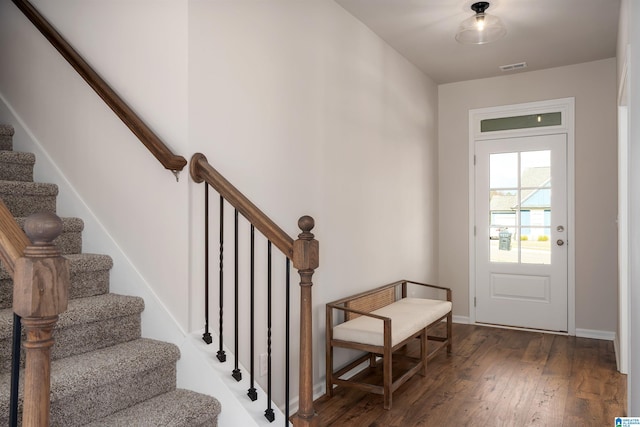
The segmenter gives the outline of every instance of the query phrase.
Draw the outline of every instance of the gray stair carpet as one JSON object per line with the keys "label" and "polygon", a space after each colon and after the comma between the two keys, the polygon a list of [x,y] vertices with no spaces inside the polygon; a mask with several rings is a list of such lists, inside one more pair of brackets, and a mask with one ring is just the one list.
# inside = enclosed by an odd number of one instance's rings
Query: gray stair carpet
{"label": "gray stair carpet", "polygon": [[[145,309],[142,298],[109,293],[109,273],[114,261],[107,255],[82,253],[83,221],[78,218],[62,218],[63,224],[62,234],[55,242],[70,263],[70,298],[68,310],[61,314],[54,333],[55,344],[52,350],[51,385],[51,425],[68,427],[79,426],[195,427],[216,426],[221,407],[215,397],[176,388],[176,362],[180,356],[178,348],[174,345],[141,337],[141,313]],[[33,182],[34,154],[12,151],[13,127],[0,124],[0,196],[22,228],[26,216],[40,211],[56,212],[57,185]],[[0,264],[0,425],[7,425],[9,413],[9,387],[13,315],[11,307],[13,283],[7,271]],[[22,407],[22,386],[20,396],[20,411]]]}

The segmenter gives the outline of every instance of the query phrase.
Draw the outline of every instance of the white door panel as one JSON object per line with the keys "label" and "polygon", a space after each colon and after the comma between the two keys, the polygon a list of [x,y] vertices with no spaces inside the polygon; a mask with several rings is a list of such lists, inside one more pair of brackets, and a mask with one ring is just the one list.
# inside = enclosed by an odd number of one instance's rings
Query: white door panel
{"label": "white door panel", "polygon": [[475,240],[476,262],[476,322],[557,331],[568,331],[567,286],[568,257],[567,250],[567,219],[566,134],[556,134],[477,141],[476,146],[475,214],[476,234]]}

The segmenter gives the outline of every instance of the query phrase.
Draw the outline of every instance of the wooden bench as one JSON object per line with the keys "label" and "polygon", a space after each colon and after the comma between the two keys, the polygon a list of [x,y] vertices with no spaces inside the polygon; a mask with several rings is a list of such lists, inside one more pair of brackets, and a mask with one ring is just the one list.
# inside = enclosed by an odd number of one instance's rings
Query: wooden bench
{"label": "wooden bench", "polygon": [[[352,387],[384,396],[384,409],[390,409],[392,404],[392,393],[419,371],[422,376],[426,375],[427,362],[441,349],[446,347],[449,355],[452,347],[452,313],[451,292],[449,288],[403,280],[326,304],[326,394],[333,397],[333,385]],[[420,358],[410,358],[405,354],[401,355],[411,360],[413,366],[394,380],[392,369],[393,353],[403,348],[414,339],[420,339]],[[347,380],[342,378],[363,363],[368,361],[370,369],[376,366],[378,357],[382,357],[383,375],[383,385],[378,385],[360,381],[357,374]],[[335,372],[333,365],[333,352],[335,347],[366,351],[364,355]],[[446,299],[407,298],[407,285],[417,286],[435,290],[440,294],[446,294]],[[429,336],[427,330],[446,319],[446,336]],[[427,341],[435,341],[439,343],[432,349],[428,349]],[[334,312],[338,312],[342,316],[334,316]],[[335,326],[334,319],[338,322]]]}

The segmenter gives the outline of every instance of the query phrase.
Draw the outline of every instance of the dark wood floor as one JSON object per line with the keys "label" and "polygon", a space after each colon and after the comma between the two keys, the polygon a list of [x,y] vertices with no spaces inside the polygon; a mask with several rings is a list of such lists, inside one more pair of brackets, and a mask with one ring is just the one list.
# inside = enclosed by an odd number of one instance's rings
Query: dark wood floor
{"label": "dark wood floor", "polygon": [[[333,398],[323,397],[314,403],[322,426],[403,426],[540,426],[591,426],[598,427],[614,425],[614,416],[626,416],[626,376],[617,373],[613,342],[607,341],[458,324],[454,324],[454,349],[450,357],[444,351],[430,362],[426,378],[416,375],[393,394],[393,408],[386,412],[382,407],[382,397],[352,389],[337,388]],[[380,375],[366,372],[362,375]]]}

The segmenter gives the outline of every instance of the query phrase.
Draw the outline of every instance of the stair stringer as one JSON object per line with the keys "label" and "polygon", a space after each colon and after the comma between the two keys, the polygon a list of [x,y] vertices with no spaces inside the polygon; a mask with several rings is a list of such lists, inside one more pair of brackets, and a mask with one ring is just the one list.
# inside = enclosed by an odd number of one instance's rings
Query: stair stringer
{"label": "stair stringer", "polygon": [[[215,368],[214,356],[209,355],[205,345],[198,345],[193,335],[186,332],[160,299],[153,289],[94,213],[88,206],[25,123],[0,93],[0,123],[12,124],[15,130],[14,141],[14,149],[34,153],[37,160],[37,181],[57,183],[59,190],[57,201],[59,206],[65,206],[65,211],[70,211],[84,221],[83,240],[100,241],[100,252],[109,254],[113,260],[114,265],[110,273],[111,291],[143,298],[145,302],[145,308],[142,314],[142,336],[175,344],[179,348],[181,356],[177,363],[177,386],[216,397],[221,404],[222,410],[217,420],[220,427],[273,425],[253,411],[248,410],[242,401],[245,397],[230,388],[224,380],[220,370]],[[276,420],[284,418],[281,411],[274,405]],[[233,359],[233,353],[227,349],[227,356]],[[258,384],[259,395],[264,395]]]}

